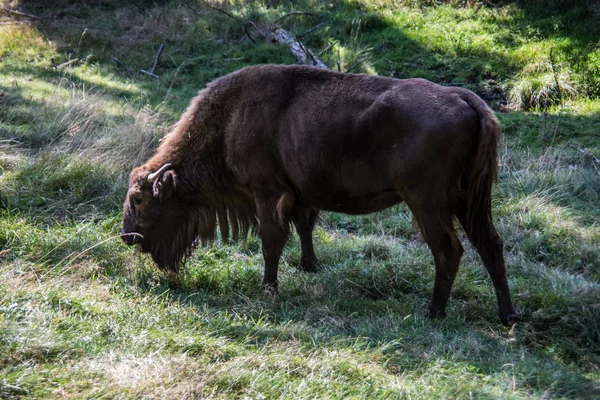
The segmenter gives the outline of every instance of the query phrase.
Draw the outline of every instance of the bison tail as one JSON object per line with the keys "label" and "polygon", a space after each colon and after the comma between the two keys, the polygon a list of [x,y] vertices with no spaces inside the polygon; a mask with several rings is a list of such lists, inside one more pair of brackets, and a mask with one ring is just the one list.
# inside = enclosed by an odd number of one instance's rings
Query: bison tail
{"label": "bison tail", "polygon": [[467,235],[471,238],[486,236],[490,232],[479,232],[480,229],[488,229],[492,228],[491,201],[492,186],[497,181],[498,173],[498,146],[502,136],[499,122],[493,112],[482,99],[469,91],[463,98],[478,115],[480,122],[479,135],[470,160],[467,164],[469,167],[464,177],[463,188],[466,198],[466,210],[461,210],[462,223]]}

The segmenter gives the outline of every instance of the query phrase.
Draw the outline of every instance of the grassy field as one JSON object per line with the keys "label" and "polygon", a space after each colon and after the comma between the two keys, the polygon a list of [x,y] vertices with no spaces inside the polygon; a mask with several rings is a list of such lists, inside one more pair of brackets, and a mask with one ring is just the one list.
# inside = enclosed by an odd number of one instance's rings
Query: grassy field
{"label": "grassy field", "polygon": [[[136,1],[61,2],[0,0],[0,398],[394,398],[411,399],[434,398],[590,398],[600,398],[600,13],[596,0],[492,1],[493,7],[480,1],[377,0],[285,1]],[[442,84],[465,86],[482,96],[499,114],[505,137],[500,150],[501,175],[494,196],[495,224],[505,239],[509,281],[516,305],[526,318],[510,329],[498,324],[492,284],[478,257],[462,235],[466,249],[445,320],[428,320],[424,316],[433,286],[434,262],[404,205],[363,217],[326,213],[313,237],[323,268],[317,275],[297,271],[301,248],[295,235],[281,259],[280,294],[270,298],[260,288],[263,264],[259,239],[252,237],[236,245],[218,244],[197,250],[179,277],[168,277],[158,272],[149,258],[124,245],[118,236],[129,171],[148,157],[197,91],[212,79],[250,64],[296,62],[286,48],[267,41],[270,30],[277,25],[299,35],[318,25],[301,40],[333,68],[345,69],[370,56],[353,71],[403,78],[424,77]],[[151,68],[160,43],[166,44],[154,78],[136,71]],[[131,73],[113,61],[113,56],[130,68]],[[53,68],[76,58],[79,62]]]}

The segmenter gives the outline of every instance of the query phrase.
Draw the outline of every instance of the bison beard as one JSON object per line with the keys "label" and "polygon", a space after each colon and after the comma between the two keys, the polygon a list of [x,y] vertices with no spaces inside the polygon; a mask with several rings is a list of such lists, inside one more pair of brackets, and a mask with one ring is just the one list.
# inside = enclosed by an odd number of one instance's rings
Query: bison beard
{"label": "bison beard", "polygon": [[509,324],[520,316],[514,310],[509,291],[503,255],[503,242],[492,224],[490,191],[497,176],[497,148],[501,135],[498,122],[493,113],[478,96],[465,89],[439,86],[421,79],[401,80],[363,75],[343,74],[306,67],[263,65],[243,69],[213,82],[196,97],[152,158],[131,172],[129,190],[124,205],[123,238],[127,244],[141,243],[142,251],[151,253],[159,268],[176,271],[198,242],[212,242],[218,224],[224,241],[246,236],[250,228],[259,226],[265,263],[264,286],[276,289],[278,262],[292,224],[300,236],[302,250],[300,268],[314,272],[318,264],[313,248],[312,231],[320,210],[357,214],[375,212],[404,201],[409,206],[434,257],[436,272],[429,314],[443,316],[463,250],[452,223],[457,219],[478,251],[493,281],[502,322]]}

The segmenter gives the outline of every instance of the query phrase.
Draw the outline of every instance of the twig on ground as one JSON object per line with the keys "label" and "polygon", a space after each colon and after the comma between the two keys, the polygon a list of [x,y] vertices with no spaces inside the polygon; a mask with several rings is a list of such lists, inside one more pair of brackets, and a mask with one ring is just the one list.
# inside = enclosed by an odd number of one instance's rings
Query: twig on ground
{"label": "twig on ground", "polygon": [[79,58],[75,58],[75,59],[70,60],[59,65],[54,68],[56,69],[62,69],[76,64],[79,63],[80,59]]}
{"label": "twig on ground", "polygon": [[[267,39],[267,36],[253,21],[241,18],[219,7],[214,6],[208,2],[204,0],[200,0],[203,4],[210,8],[227,16],[232,19],[236,20],[242,24],[246,36],[255,44],[256,42],[252,37],[249,32],[248,28],[248,24],[252,25],[259,33],[263,38]],[[199,13],[188,6],[194,12],[199,15]]]}
{"label": "twig on ground", "polygon": [[16,15],[22,17],[24,17],[37,20],[43,20],[44,18],[39,17],[35,15],[30,14],[14,10],[9,9],[11,8],[6,7],[2,7],[2,11],[4,11],[10,14]]}
{"label": "twig on ground", "polygon": [[133,73],[133,70],[131,69],[115,57],[113,55],[112,60],[120,66],[124,68],[126,70],[131,74]]}
{"label": "twig on ground", "polygon": [[259,33],[264,39],[268,39],[267,35],[252,21],[250,20],[245,20],[244,24],[246,25],[249,24],[253,26]]}
{"label": "twig on ground", "polygon": [[153,74],[154,74],[158,64],[159,58],[164,49],[165,45],[161,43],[160,47],[159,48],[155,57],[154,63],[152,68],[150,72]]}
{"label": "twig on ground", "polygon": [[[301,42],[296,40],[296,42],[300,48],[305,54],[309,56],[312,61],[312,65],[316,66],[320,66],[319,65],[320,60],[317,60],[315,56],[313,55],[311,51],[306,48]],[[324,69],[329,69],[328,67]]]}
{"label": "twig on ground", "polygon": [[214,6],[208,2],[204,0],[199,0],[208,7],[225,15],[231,18],[236,20],[241,23],[245,23],[243,19],[234,15],[227,11],[221,8]]}
{"label": "twig on ground", "polygon": [[[245,34],[246,35],[242,37],[242,39],[246,36],[255,44],[256,44],[256,42],[252,36],[251,36],[246,23],[243,24]],[[241,43],[241,40],[240,41]]]}
{"label": "twig on ground", "polygon": [[246,60],[246,57],[239,57],[235,58],[227,58],[216,60],[213,61],[237,61]]}
{"label": "twig on ground", "polygon": [[[164,49],[165,45],[161,44],[155,56],[154,63],[151,70],[149,71],[142,69],[139,70],[139,72],[150,76],[154,78],[159,79],[160,77],[155,74],[156,69],[158,65],[159,59]],[[112,60],[132,75],[134,71],[114,56],[113,55]]]}
{"label": "twig on ground", "polygon": [[143,70],[145,69],[140,69],[140,73],[143,73],[155,78],[157,79],[161,78],[159,76],[149,71]]}

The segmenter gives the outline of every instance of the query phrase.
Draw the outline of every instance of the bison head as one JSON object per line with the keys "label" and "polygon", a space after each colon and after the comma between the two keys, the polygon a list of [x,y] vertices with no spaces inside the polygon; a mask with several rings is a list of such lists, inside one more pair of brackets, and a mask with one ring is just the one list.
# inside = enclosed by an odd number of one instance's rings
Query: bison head
{"label": "bison head", "polygon": [[192,205],[176,195],[177,181],[177,175],[171,164],[165,164],[158,170],[152,171],[146,166],[141,166],[133,170],[130,176],[129,189],[124,204],[122,238],[127,245],[139,244],[143,253],[150,253],[160,269],[166,270],[177,271],[179,262],[191,251],[196,235],[197,227],[194,221]]}

